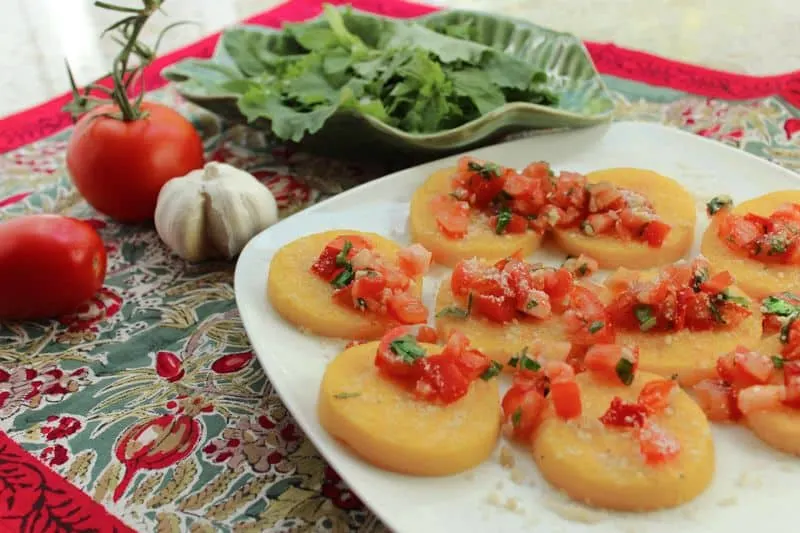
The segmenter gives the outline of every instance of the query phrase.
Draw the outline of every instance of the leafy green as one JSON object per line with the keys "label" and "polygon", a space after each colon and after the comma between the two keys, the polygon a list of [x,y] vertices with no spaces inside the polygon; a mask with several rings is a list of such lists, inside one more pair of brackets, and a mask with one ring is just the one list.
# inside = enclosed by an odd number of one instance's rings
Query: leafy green
{"label": "leafy green", "polygon": [[417,359],[424,357],[426,353],[425,349],[421,347],[413,336],[409,335],[405,335],[394,340],[390,344],[390,350],[402,360],[405,364],[411,364]]}
{"label": "leafy green", "polygon": [[476,23],[469,19],[450,24],[442,22],[431,28],[418,23],[363,15],[346,8],[340,10],[326,4],[322,18],[310,22],[286,24],[278,34],[263,31],[255,27],[243,27],[226,30],[221,40],[222,54],[208,61],[195,60],[181,71],[174,69],[171,75],[206,95],[234,96],[239,109],[249,122],[266,120],[275,136],[285,140],[300,141],[305,135],[316,133],[337,111],[350,111],[369,116],[410,133],[431,133],[456,127],[516,100],[554,106],[559,99],[548,85],[548,76],[538,68],[497,49],[474,41],[477,31]]}

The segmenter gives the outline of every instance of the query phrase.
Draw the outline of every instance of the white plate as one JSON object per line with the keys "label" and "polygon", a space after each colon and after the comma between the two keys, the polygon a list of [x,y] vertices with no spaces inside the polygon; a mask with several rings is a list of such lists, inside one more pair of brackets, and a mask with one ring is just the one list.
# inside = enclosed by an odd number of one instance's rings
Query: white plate
{"label": "white plate", "polygon": [[[384,472],[357,458],[320,427],[316,414],[317,390],[327,362],[340,351],[346,342],[306,336],[280,318],[266,300],[266,280],[271,257],[279,247],[305,234],[332,229],[352,229],[376,232],[401,242],[408,242],[406,227],[408,203],[414,189],[435,170],[456,161],[456,156],[392,174],[339,195],[292,216],[255,237],[242,252],[235,271],[235,294],[241,317],[258,358],[285,403],[312,442],[364,502],[392,529],[398,532],[437,533],[452,529],[461,532],[515,532],[533,529],[546,532],[711,532],[778,531],[777,523],[794,524],[794,511],[800,497],[800,461],[773,451],[742,428],[714,426],[717,460],[715,479],[709,489],[696,500],[677,509],[640,515],[597,512],[569,503],[550,488],[536,472],[531,458],[522,448],[513,449],[518,470],[513,477],[494,457],[470,472],[446,478],[416,478]],[[699,237],[706,226],[703,203],[718,193],[729,193],[737,202],[772,191],[799,187],[798,176],[771,163],[707,139],[657,125],[631,122],[525,139],[472,151],[474,155],[519,168],[534,160],[548,160],[555,168],[585,172],[607,167],[630,166],[650,169],[677,179],[697,196],[698,229],[691,255],[698,253]],[[425,302],[430,305],[444,270],[439,269],[426,278]],[[561,262],[565,255],[538,251],[533,257]],[[512,512],[502,506],[513,497],[522,509]]]}

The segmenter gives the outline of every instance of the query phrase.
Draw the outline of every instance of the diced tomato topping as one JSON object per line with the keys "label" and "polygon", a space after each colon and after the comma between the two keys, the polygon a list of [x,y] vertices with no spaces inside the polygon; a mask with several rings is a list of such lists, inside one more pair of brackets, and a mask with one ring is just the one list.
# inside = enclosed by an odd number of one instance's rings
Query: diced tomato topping
{"label": "diced tomato topping", "polygon": [[639,352],[637,347],[630,347],[613,344],[596,344],[589,347],[583,361],[587,370],[602,378],[614,383],[622,383],[628,385],[633,381],[638,367]]}
{"label": "diced tomato topping", "polygon": [[386,287],[386,278],[378,272],[374,271],[368,271],[361,276],[357,276],[351,287],[351,295],[354,300],[363,299],[372,299],[376,300],[380,299],[383,291]]}
{"label": "diced tomato topping", "polygon": [[736,388],[741,388],[759,384],[765,384],[769,382],[774,370],[774,364],[770,358],[766,356],[739,345],[735,350],[718,358],[716,367],[719,377]]}
{"label": "diced tomato topping", "polygon": [[599,263],[592,258],[581,253],[578,257],[569,257],[562,266],[563,269],[572,274],[573,277],[581,278],[589,276],[595,273],[599,268]]}
{"label": "diced tomato topping", "polygon": [[729,384],[720,379],[707,379],[699,382],[692,387],[693,394],[698,404],[710,420],[715,421],[735,421],[741,418],[742,414],[738,406],[737,390]]}
{"label": "diced tomato topping", "polygon": [[511,430],[512,437],[523,442],[530,442],[531,439],[541,420],[541,415],[547,404],[546,398],[533,385],[515,384],[507,391],[502,400],[503,421]]}
{"label": "diced tomato topping", "polygon": [[651,247],[660,248],[671,230],[671,226],[661,220],[653,220],[645,225],[642,235],[645,242]]}
{"label": "diced tomato topping", "polygon": [[671,332],[686,329],[697,331],[735,327],[751,314],[749,300],[732,295],[728,291],[732,277],[728,272],[721,272],[708,279],[708,266],[706,260],[695,260],[692,264],[678,263],[665,267],[654,281],[645,281],[634,278],[629,281],[627,274],[621,275],[619,281],[611,280],[615,285],[614,296],[608,307],[608,312],[614,325],[620,329],[656,332]]}
{"label": "diced tomato topping", "polygon": [[454,402],[464,396],[468,391],[471,381],[460,369],[455,358],[442,354],[438,354],[418,359],[413,364],[419,377],[416,383],[415,392],[423,398],[430,400],[437,399],[446,404]]}
{"label": "diced tomato topping", "polygon": [[786,397],[786,387],[783,385],[756,385],[739,390],[738,395],[738,409],[745,415],[758,411],[763,411],[776,410],[781,408]]}
{"label": "diced tomato topping", "polygon": [[488,291],[473,296],[473,307],[477,312],[495,322],[504,323],[510,321],[515,318],[517,314],[515,298],[512,298],[505,295],[498,295]]}
{"label": "diced tomato topping", "polygon": [[336,277],[340,270],[340,266],[336,265],[336,258],[348,242],[350,247],[346,259],[350,259],[359,251],[363,249],[372,249],[372,243],[363,237],[356,235],[340,235],[327,244],[315,262],[311,266],[310,271],[326,281],[330,281]]}
{"label": "diced tomato topping", "polygon": [[427,321],[428,311],[424,304],[417,298],[405,293],[398,293],[389,297],[387,304],[389,313],[402,324],[419,324]]}
{"label": "diced tomato topping", "polygon": [[535,194],[537,187],[537,181],[529,176],[513,173],[506,177],[503,189],[507,194],[513,197],[523,197]]}
{"label": "diced tomato topping", "polygon": [[619,396],[614,396],[608,409],[599,419],[605,426],[624,427],[640,427],[644,425],[647,418],[647,409],[643,406],[637,403],[631,403],[623,401]]}
{"label": "diced tomato topping", "polygon": [[377,355],[375,360],[375,364],[380,370],[393,377],[400,378],[407,378],[415,375],[416,370],[410,363],[404,360],[402,354],[398,354],[392,347],[392,343],[404,338],[408,338],[413,339],[410,328],[406,326],[400,326],[390,330],[382,337],[377,350]]}
{"label": "diced tomato topping", "polygon": [[456,363],[462,373],[471,381],[479,378],[491,365],[491,360],[484,354],[476,350],[466,349],[456,359]]}
{"label": "diced tomato topping", "polygon": [[436,343],[438,340],[438,335],[437,330],[429,326],[421,326],[418,331],[416,338],[418,342],[425,343]]}
{"label": "diced tomato topping", "polygon": [[405,275],[411,278],[416,278],[426,273],[430,266],[433,254],[420,244],[416,243],[402,249],[398,253],[398,265]]}
{"label": "diced tomato topping", "polygon": [[648,422],[644,427],[639,428],[636,433],[640,446],[640,452],[644,458],[646,463],[650,465],[654,465],[661,464],[675,458],[679,454],[681,449],[679,441],[675,437],[656,425]]}
{"label": "diced tomato topping", "polygon": [[649,415],[661,414],[670,404],[670,399],[673,392],[677,387],[676,382],[672,380],[657,380],[646,383],[640,392],[637,402],[644,407]]}
{"label": "diced tomato topping", "polygon": [[511,218],[505,229],[506,233],[514,234],[525,233],[528,228],[528,223],[527,219],[522,216],[516,214],[512,214]]}
{"label": "diced tomato topping", "polygon": [[800,254],[796,252],[800,244],[800,204],[786,204],[781,206],[768,216],[763,216],[753,213],[742,215],[726,213],[717,216],[719,222],[717,231],[718,236],[731,250],[751,258],[767,263],[800,264]]}
{"label": "diced tomato topping", "polygon": [[582,411],[581,399],[579,387],[576,381],[571,380],[563,380],[555,381],[550,383],[550,392],[549,396],[553,403],[554,410],[559,417],[566,420],[578,417]]}
{"label": "diced tomato topping", "polygon": [[783,345],[781,353],[784,359],[792,361],[800,359],[800,320],[792,320],[788,327],[788,331],[786,335],[786,341]]}
{"label": "diced tomato topping", "polygon": [[542,161],[534,162],[525,167],[522,173],[523,175],[542,180],[549,180],[552,176],[552,172],[549,163]]}
{"label": "diced tomato topping", "polygon": [[571,290],[569,302],[569,308],[564,314],[564,321],[570,340],[575,344],[587,345],[613,343],[615,338],[614,330],[608,313],[597,295],[587,288],[576,284]]}
{"label": "diced tomato topping", "polygon": [[800,408],[800,361],[796,360],[792,361],[785,361],[783,364],[784,380],[784,384],[786,388],[786,397],[783,403],[793,408]]}
{"label": "diced tomato topping", "polygon": [[431,202],[430,206],[440,230],[447,236],[454,239],[461,239],[467,234],[470,221],[469,203],[457,200],[447,195],[442,195],[434,198]]}
{"label": "diced tomato topping", "polygon": [[369,341],[363,340],[350,340],[345,346],[345,350],[352,348],[359,345],[367,343]]}

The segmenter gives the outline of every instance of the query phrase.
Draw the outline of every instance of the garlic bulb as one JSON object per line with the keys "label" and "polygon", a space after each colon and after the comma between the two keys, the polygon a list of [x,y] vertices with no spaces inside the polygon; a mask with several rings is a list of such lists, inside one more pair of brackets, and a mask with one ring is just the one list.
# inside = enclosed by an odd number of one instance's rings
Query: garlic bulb
{"label": "garlic bulb", "polygon": [[169,248],[182,258],[192,262],[215,258],[232,258],[238,255],[249,240],[264,229],[277,221],[277,205],[272,193],[251,174],[224,163],[209,162],[204,168],[192,171],[185,176],[168,181],[160,191],[155,212],[155,224],[158,235]]}

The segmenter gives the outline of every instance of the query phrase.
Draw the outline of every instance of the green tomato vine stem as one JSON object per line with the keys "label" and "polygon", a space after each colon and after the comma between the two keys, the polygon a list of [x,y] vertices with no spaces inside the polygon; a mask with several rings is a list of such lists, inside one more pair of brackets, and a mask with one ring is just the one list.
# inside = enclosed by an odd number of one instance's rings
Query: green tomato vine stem
{"label": "green tomato vine stem", "polygon": [[[125,17],[113,23],[102,32],[101,37],[108,36],[122,48],[113,61],[111,71],[109,75],[112,81],[112,89],[95,82],[86,85],[82,91],[78,88],[68,62],[65,62],[73,99],[63,108],[76,120],[84,114],[101,105],[114,103],[120,111],[104,115],[112,118],[128,122],[144,118],[147,113],[141,107],[145,91],[143,72],[156,56],[158,48],[166,32],[186,22],[171,23],[159,33],[156,42],[152,48],[139,41],[142,32],[152,15],[159,11],[166,0],[141,0],[142,8],[117,5],[98,0],[93,5],[99,8],[125,14]],[[130,96],[131,90],[137,83],[141,83],[139,94],[135,99]],[[92,92],[102,93],[103,98],[95,97]],[[138,60],[133,64],[134,59]]]}

